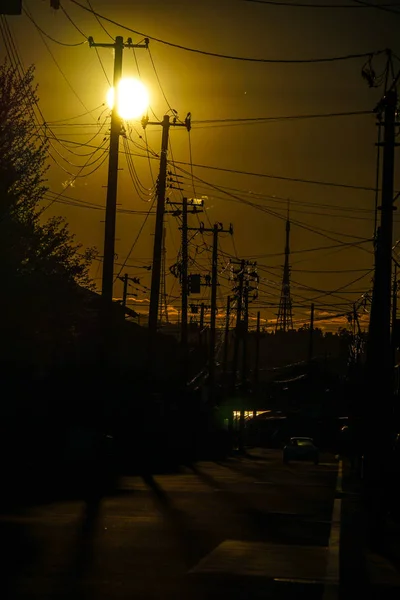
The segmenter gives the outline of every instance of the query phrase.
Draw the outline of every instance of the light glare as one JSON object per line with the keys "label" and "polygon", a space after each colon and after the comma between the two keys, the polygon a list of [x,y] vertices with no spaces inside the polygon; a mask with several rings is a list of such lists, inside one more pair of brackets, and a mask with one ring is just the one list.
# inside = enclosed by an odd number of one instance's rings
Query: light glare
{"label": "light glare", "polygon": [[[122,119],[127,120],[141,117],[145,112],[149,104],[149,98],[148,93],[145,87],[140,81],[130,78],[124,78],[119,81],[117,96],[117,112]],[[114,105],[114,89],[112,86],[107,93],[107,103],[110,109],[113,109]]]}

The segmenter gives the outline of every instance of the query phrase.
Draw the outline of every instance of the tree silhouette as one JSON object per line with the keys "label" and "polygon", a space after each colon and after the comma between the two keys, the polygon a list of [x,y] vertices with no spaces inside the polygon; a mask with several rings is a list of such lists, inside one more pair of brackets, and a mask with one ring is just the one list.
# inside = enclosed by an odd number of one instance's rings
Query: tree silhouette
{"label": "tree silhouette", "polygon": [[71,335],[76,317],[82,305],[82,288],[90,287],[89,269],[94,253],[93,249],[83,251],[80,245],[75,242],[64,219],[55,217],[46,220],[43,211],[43,202],[46,191],[47,151],[47,142],[38,136],[38,129],[34,117],[37,100],[37,90],[34,84],[34,68],[30,67],[23,76],[5,61],[0,67],[0,279],[3,291],[0,297],[0,313],[3,344],[0,356],[3,360],[12,356],[12,349],[19,353],[29,339],[31,346],[39,340],[51,339],[54,344],[59,344],[61,337]]}

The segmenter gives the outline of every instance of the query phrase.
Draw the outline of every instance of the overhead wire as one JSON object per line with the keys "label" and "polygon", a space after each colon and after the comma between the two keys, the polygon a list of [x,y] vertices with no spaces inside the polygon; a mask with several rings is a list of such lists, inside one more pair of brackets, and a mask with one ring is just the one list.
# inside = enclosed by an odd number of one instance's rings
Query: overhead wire
{"label": "overhead wire", "polygon": [[150,48],[148,47],[147,49],[148,53],[153,69],[157,81],[161,92],[166,103],[170,111],[174,113],[176,112],[171,106],[165,93],[158,74],[152,55]]}
{"label": "overhead wire", "polygon": [[291,115],[272,117],[253,117],[231,118],[214,119],[194,120],[192,124],[193,129],[207,129],[216,127],[257,124],[257,125],[286,121],[304,120],[330,118],[334,118],[356,116],[371,116],[375,114],[372,110],[359,110],[357,111],[350,111],[309,114]]}
{"label": "overhead wire", "polygon": [[[335,182],[314,180],[309,179],[284,176],[261,173],[221,167],[211,165],[197,164],[193,164],[193,167],[205,169],[213,170],[235,174],[252,176],[260,178],[265,178],[304,183],[308,184],[342,188],[366,191],[371,191],[375,192],[375,187],[355,185]],[[190,166],[190,163],[182,161],[175,161],[175,165],[181,165]]]}
{"label": "overhead wire", "polygon": [[[291,196],[290,199],[287,197],[274,194],[261,193],[253,191],[245,190],[229,186],[224,186],[220,185],[219,188],[226,190],[236,192],[239,194],[247,196],[253,199],[269,200],[270,202],[274,202],[280,204],[285,203],[285,208],[282,210],[287,210],[286,202],[290,201],[291,204],[314,208],[324,208],[346,212],[362,213],[371,214],[374,210],[350,205],[340,206],[333,204],[323,203],[319,202],[303,201],[295,199]],[[206,182],[206,185],[197,184],[196,188],[205,190],[209,193],[209,187]],[[191,182],[191,174],[185,175],[185,174],[180,177]],[[221,198],[221,197],[213,195],[214,198]]]}
{"label": "overhead wire", "polygon": [[[14,64],[21,79],[24,74],[24,68],[7,22],[6,18],[4,16],[0,21],[2,28],[1,30],[10,60],[11,64]],[[29,104],[27,108],[35,121],[39,126],[45,125],[45,121],[44,116],[36,99],[30,90],[27,90],[28,100]],[[77,174],[72,174],[67,170],[62,167],[51,153],[52,152],[48,152],[49,155],[56,163],[59,166],[71,176],[73,177],[73,182],[79,175],[80,177],[83,169],[93,156],[101,147],[101,146],[91,153],[88,159]],[[41,209],[41,213],[45,212],[52,204],[64,194],[67,187],[65,187],[47,206]],[[35,106],[42,120],[41,124],[35,112],[34,107]],[[101,163],[90,173],[85,175],[89,175],[94,172],[103,164]]]}
{"label": "overhead wire", "polygon": [[[10,64],[14,66],[21,82],[25,74],[25,70],[17,48],[11,31],[9,27],[8,22],[5,16],[0,16],[0,29],[2,34]],[[41,125],[40,120],[35,111],[35,107],[42,120],[42,123],[45,123],[45,119],[37,100],[32,90],[28,88],[24,99],[26,103],[26,109],[28,113],[37,124]],[[49,205],[41,209],[41,213],[45,212],[55,201],[55,198]],[[58,198],[62,196],[67,188],[60,192],[56,198]],[[49,156],[57,163],[57,162],[51,152],[48,152]]]}
{"label": "overhead wire", "polygon": [[361,7],[368,8],[372,8],[386,12],[391,14],[400,15],[400,12],[395,10],[389,6],[372,3],[369,3],[362,0],[351,0]]}
{"label": "overhead wire", "polygon": [[[222,192],[228,196],[234,198],[235,200],[252,207],[265,213],[280,219],[286,221],[286,216],[279,214],[272,210],[259,205],[244,199],[234,194],[228,192],[224,190],[218,186],[214,184],[208,183],[209,186]],[[323,230],[323,228],[313,228],[305,224],[300,221],[291,219],[291,222],[304,229],[312,232],[322,236],[333,241],[339,242],[341,241],[337,239],[328,234],[331,233],[329,230]],[[196,176],[196,178],[204,183],[204,181]],[[363,251],[370,252],[366,249],[362,248]],[[354,239],[359,236],[350,236]],[[336,235],[344,235],[337,232]],[[365,238],[363,241],[367,241]],[[348,234],[344,234],[346,236]]]}
{"label": "overhead wire", "polygon": [[[357,5],[347,4],[327,4],[315,3],[293,2],[274,0],[241,0],[246,2],[269,5],[280,7],[305,8],[320,9],[346,9],[369,8],[394,7],[400,6],[400,3],[392,3],[379,5],[361,2]],[[353,0],[356,2],[358,0]]]}
{"label": "overhead wire", "polygon": [[90,1],[91,0],[86,0],[87,3],[93,15],[95,16],[96,20],[100,26],[107,35],[108,37],[114,41],[115,41],[112,35],[110,34],[101,21],[101,20],[97,15],[97,14],[94,10]]}
{"label": "overhead wire", "polygon": [[[47,42],[45,37],[40,29],[34,24],[38,31],[40,37],[41,37],[42,41],[51,57],[58,70],[62,76],[71,91],[89,115],[90,111],[89,110],[76,91],[63,70],[54,55]],[[29,16],[30,12],[29,9],[24,9]]]}
{"label": "overhead wire", "polygon": [[60,8],[63,13],[65,16],[73,26],[80,34],[81,36],[85,38],[85,40],[88,40],[88,38],[84,33],[69,15],[61,3],[58,4],[60,4]]}
{"label": "overhead wire", "polygon": [[41,28],[34,19],[32,15],[28,10],[23,7],[23,12],[25,15],[32,23],[39,32],[45,37],[51,41],[57,44],[68,47],[76,47],[84,45],[84,44],[88,42],[69,43],[63,42],[54,38]]}
{"label": "overhead wire", "polygon": [[76,0],[69,0],[82,9],[93,14],[99,18],[114,25],[122,28],[135,34],[162,44],[188,52],[216,58],[247,62],[273,64],[301,64],[324,63],[343,61],[368,57],[381,54],[384,50],[348,54],[330,57],[319,57],[311,59],[281,59],[261,58],[237,56],[213,52],[197,48],[193,48],[180,44],[175,43],[138,31],[126,26],[95,11],[91,10]]}
{"label": "overhead wire", "polygon": [[[67,121],[70,121],[81,118],[98,110],[103,107],[106,103],[103,103],[99,105],[99,106],[84,113],[81,113],[72,117],[65,118],[56,120],[50,121],[47,122],[48,125],[54,126],[58,124],[63,124]],[[96,124],[92,123],[94,124],[86,124],[92,126]]]}
{"label": "overhead wire", "polygon": [[[82,30],[74,21],[69,15],[61,4],[60,3],[60,7],[66,17],[78,32],[88,41],[88,38]],[[97,47],[95,45],[94,48],[101,68],[109,86],[111,87],[111,83],[102,61]],[[100,24],[103,28],[103,26],[100,21]]]}
{"label": "overhead wire", "polygon": [[148,210],[146,215],[138,232],[129,250],[129,251],[120,268],[117,275],[114,278],[114,284],[125,267],[142,233],[145,226],[154,206],[156,198],[154,198],[152,203]]}

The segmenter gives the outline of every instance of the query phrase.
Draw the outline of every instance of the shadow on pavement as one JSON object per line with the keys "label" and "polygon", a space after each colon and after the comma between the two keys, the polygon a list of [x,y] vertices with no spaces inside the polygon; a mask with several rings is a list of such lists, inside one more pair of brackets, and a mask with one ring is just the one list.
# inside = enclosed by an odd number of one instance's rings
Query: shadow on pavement
{"label": "shadow on pavement", "polygon": [[2,588],[5,593],[3,597],[7,600],[11,600],[17,597],[19,584],[22,576],[33,567],[39,550],[31,534],[30,527],[26,524],[7,521],[0,519],[0,536],[3,550],[2,565]]}
{"label": "shadow on pavement", "polygon": [[71,559],[70,563],[60,576],[53,596],[71,600],[87,600],[93,597],[88,581],[95,554],[96,538],[97,531],[99,526],[102,500],[101,495],[94,492],[86,495],[81,518],[78,523],[74,543],[70,551]]}
{"label": "shadow on pavement", "polygon": [[150,488],[154,495],[158,508],[165,518],[166,522],[171,528],[179,550],[181,558],[188,569],[201,559],[205,553],[209,552],[209,545],[201,531],[195,531],[191,525],[189,520],[185,514],[174,506],[169,496],[156,481],[151,474],[146,474],[141,476],[146,485]]}
{"label": "shadow on pavement", "polygon": [[282,544],[310,545],[327,546],[330,528],[330,522],[311,520],[307,514],[293,514],[270,512],[266,508],[260,509],[251,505],[248,494],[238,494],[230,490],[228,486],[194,465],[190,468],[202,481],[212,488],[219,490],[219,496],[223,499],[227,506],[232,507],[238,518],[242,517],[247,520],[253,533],[250,537],[254,540],[265,541]]}

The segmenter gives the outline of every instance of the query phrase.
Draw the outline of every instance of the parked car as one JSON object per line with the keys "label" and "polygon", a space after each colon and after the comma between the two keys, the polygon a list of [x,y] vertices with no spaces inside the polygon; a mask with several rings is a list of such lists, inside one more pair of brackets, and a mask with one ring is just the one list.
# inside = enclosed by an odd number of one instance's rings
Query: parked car
{"label": "parked car", "polygon": [[287,464],[289,461],[298,460],[306,460],[313,461],[316,466],[319,462],[319,449],[315,446],[312,438],[306,437],[292,437],[287,445],[284,446],[283,451],[283,462]]}

